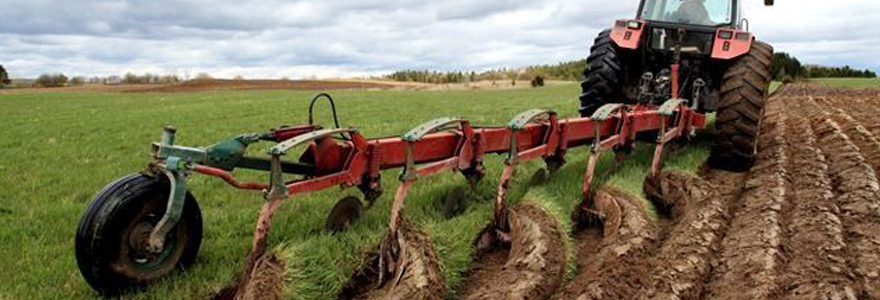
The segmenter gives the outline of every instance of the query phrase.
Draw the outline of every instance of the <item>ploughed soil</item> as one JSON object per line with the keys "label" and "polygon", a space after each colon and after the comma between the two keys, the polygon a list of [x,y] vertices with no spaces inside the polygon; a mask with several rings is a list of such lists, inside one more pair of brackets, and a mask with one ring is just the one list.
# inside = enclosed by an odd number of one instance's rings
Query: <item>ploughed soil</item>
{"label": "ploughed soil", "polygon": [[[400,254],[403,258],[403,266],[394,270],[380,270],[379,264],[380,256],[377,252],[370,255],[363,269],[356,271],[348,285],[339,296],[339,299],[415,299],[438,300],[442,299],[445,291],[445,282],[439,266],[435,249],[427,235],[407,222],[403,222],[400,230],[402,239]],[[380,273],[384,273],[384,282],[379,285]]]}
{"label": "ploughed soil", "polygon": [[496,249],[492,252],[481,254],[460,291],[461,299],[477,300],[506,299],[545,299],[552,295],[562,282],[566,264],[566,254],[564,242],[564,233],[558,221],[547,212],[532,204],[524,203],[511,210],[509,215],[511,242],[509,248]]}
{"label": "ploughed soil", "polygon": [[630,196],[608,189],[601,190],[595,197],[615,199],[621,214],[618,230],[599,229],[588,230],[575,237],[579,243],[577,257],[578,275],[559,290],[554,297],[563,299],[880,299],[880,184],[877,179],[880,161],[880,89],[852,90],[805,84],[787,85],[772,98],[767,100],[756,165],[748,172],[739,174],[705,169],[698,176],[676,172],[666,172],[645,189],[660,213],[659,220],[653,221],[645,217],[641,205]]}
{"label": "ploughed soil", "polygon": [[251,273],[249,282],[244,287],[239,283],[235,283],[208,298],[212,300],[279,300],[283,299],[284,283],[284,278],[286,270],[285,262],[273,253],[269,252],[258,259],[254,268]]}
{"label": "ploughed soil", "polygon": [[236,90],[312,90],[316,91],[337,90],[364,90],[406,88],[408,87],[400,83],[392,82],[364,80],[281,80],[260,79],[246,80],[222,79],[208,79],[206,80],[193,80],[172,84],[125,84],[115,85],[89,84],[81,86],[50,88],[34,88],[0,89],[0,94],[39,93],[44,92],[104,92],[137,93],[155,92],[164,93],[191,92],[221,91]]}

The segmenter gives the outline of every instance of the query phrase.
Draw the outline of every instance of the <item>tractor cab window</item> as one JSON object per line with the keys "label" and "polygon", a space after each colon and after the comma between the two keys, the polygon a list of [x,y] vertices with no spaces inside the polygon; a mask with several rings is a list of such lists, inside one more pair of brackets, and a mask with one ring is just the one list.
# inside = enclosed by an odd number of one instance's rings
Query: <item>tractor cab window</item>
{"label": "tractor cab window", "polygon": [[733,4],[732,0],[646,0],[641,15],[641,19],[695,25],[714,26],[732,23],[733,9]]}

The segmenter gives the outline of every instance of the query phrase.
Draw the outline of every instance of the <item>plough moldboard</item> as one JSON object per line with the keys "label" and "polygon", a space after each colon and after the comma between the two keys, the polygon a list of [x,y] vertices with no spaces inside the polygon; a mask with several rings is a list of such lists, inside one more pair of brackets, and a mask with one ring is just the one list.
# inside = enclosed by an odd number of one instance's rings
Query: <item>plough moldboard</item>
{"label": "plough moldboard", "polygon": [[[660,106],[607,104],[588,117],[560,119],[554,111],[535,109],[518,114],[505,127],[478,127],[461,118],[440,118],[420,125],[398,138],[366,139],[359,130],[339,127],[332,98],[324,93],[311,100],[309,124],[295,127],[280,127],[261,133],[241,135],[204,148],[175,145],[176,130],[170,127],[164,129],[161,141],[152,145],[153,161],[144,174],[128,176],[113,183],[101,191],[82,219],[77,238],[77,260],[86,279],[96,290],[106,295],[115,294],[133,286],[141,286],[172,271],[178,265],[191,263],[199,246],[201,236],[201,218],[198,206],[187,190],[186,177],[196,173],[220,178],[235,188],[262,192],[266,198],[257,221],[252,248],[239,284],[246,283],[256,262],[265,252],[274,214],[281,203],[298,195],[337,186],[358,187],[369,207],[384,193],[379,179],[382,170],[402,169],[390,214],[389,233],[382,245],[383,270],[393,270],[399,265],[397,238],[408,191],[422,178],[448,171],[460,172],[470,182],[476,182],[486,175],[483,165],[484,156],[491,153],[507,155],[497,191],[493,222],[478,240],[503,243],[509,230],[507,200],[507,191],[519,163],[543,158],[550,174],[564,165],[567,149],[589,145],[592,149],[582,187],[583,201],[572,216],[580,223],[602,220],[607,217],[596,212],[590,188],[598,158],[603,152],[614,151],[621,155],[635,144],[637,136],[656,135],[656,147],[651,175],[658,175],[664,143],[689,135],[706,124],[706,118],[684,100],[672,98]],[[361,200],[349,196],[338,202],[330,213],[325,227],[330,231],[342,230],[356,220],[363,208]],[[333,106],[335,128],[326,129],[313,123],[312,113],[315,101],[322,97],[327,98]],[[269,172],[269,182],[241,182],[232,173],[238,169],[249,169]],[[245,156],[248,147],[260,142],[273,143],[264,157]],[[296,150],[302,151],[295,161],[289,159]]]}

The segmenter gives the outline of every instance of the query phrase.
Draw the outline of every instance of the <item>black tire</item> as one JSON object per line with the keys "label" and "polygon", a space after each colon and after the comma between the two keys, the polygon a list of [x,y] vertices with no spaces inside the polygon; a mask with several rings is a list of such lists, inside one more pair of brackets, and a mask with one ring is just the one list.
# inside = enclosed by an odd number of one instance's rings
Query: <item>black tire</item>
{"label": "black tire", "polygon": [[113,182],[100,191],[81,218],[76,236],[76,258],[80,271],[89,285],[105,297],[116,297],[128,290],[141,288],[179,268],[183,268],[193,264],[200,248],[202,233],[202,218],[200,208],[192,195],[187,191],[181,221],[170,231],[165,243],[165,251],[157,255],[147,254],[144,249],[145,241],[144,235],[149,235],[149,230],[158,223],[165,211],[171,183],[164,177],[155,178],[141,174],[132,174]]}
{"label": "black tire", "polygon": [[580,97],[580,107],[579,111],[582,116],[587,117],[591,115],[600,107],[605,104],[622,100],[623,91],[622,93],[624,75],[623,65],[616,46],[611,38],[611,28],[601,32],[595,40],[588,58],[587,59],[587,66],[584,72],[584,79],[581,84],[582,89],[582,93]]}
{"label": "black tire", "polygon": [[711,168],[737,172],[746,172],[753,166],[757,150],[757,143],[765,101],[769,91],[769,85],[771,80],[770,65],[773,54],[773,49],[770,45],[755,40],[749,53],[735,62],[724,75],[721,88],[721,94],[715,123],[716,129],[716,140],[709,157],[708,163]]}

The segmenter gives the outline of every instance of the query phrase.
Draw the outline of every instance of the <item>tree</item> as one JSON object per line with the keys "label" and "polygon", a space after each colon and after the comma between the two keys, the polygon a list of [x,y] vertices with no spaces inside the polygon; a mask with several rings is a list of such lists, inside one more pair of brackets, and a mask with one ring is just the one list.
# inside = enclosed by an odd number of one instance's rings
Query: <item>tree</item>
{"label": "tree", "polygon": [[535,76],[533,80],[531,82],[532,87],[543,87],[545,84],[545,78],[540,75],[536,76]]}
{"label": "tree", "polygon": [[210,80],[214,78],[210,75],[210,74],[202,72],[197,74],[195,80],[199,81],[206,80]]}
{"label": "tree", "polygon": [[83,76],[75,76],[77,77],[72,77],[69,81],[69,85],[72,86],[81,86],[85,84],[86,80],[87,79]]}
{"label": "tree", "polygon": [[2,87],[11,84],[11,81],[7,72],[3,66],[1,64],[0,66],[0,87]]}
{"label": "tree", "polygon": [[771,73],[775,80],[781,80],[786,77],[790,77],[795,79],[807,76],[806,75],[806,71],[802,66],[801,62],[796,58],[784,52],[778,52],[780,53],[775,53],[771,62]]}
{"label": "tree", "polygon": [[39,76],[35,84],[36,86],[45,87],[62,87],[66,85],[68,81],[68,77],[60,73],[54,74],[44,74]]}

